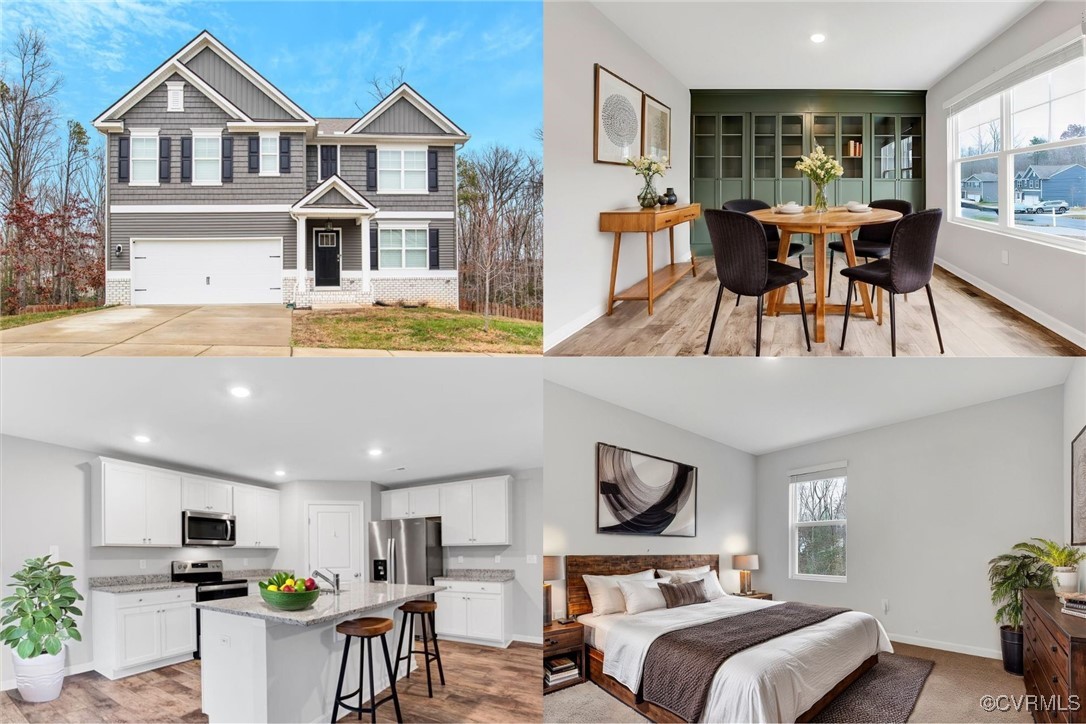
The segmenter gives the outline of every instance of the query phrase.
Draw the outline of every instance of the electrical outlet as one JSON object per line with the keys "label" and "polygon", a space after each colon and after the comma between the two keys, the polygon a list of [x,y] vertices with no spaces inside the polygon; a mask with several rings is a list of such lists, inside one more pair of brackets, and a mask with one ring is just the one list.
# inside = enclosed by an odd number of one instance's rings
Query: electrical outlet
{"label": "electrical outlet", "polygon": [[146,560],[140,558],[139,563],[139,567],[142,571],[146,569]]}
{"label": "electrical outlet", "polygon": [[1009,254],[1008,250],[1002,250],[1001,255],[1001,260],[1002,264],[1007,265],[1009,264]]}
{"label": "electrical outlet", "polygon": [[460,556],[457,556],[457,563],[460,564],[464,563],[464,558],[461,554]]}
{"label": "electrical outlet", "polygon": [[49,553],[51,557],[51,560],[56,561],[60,559],[59,546],[53,545],[49,547]]}
{"label": "electrical outlet", "polygon": [[494,557],[494,561],[497,565],[501,563],[501,556],[499,555],[495,555]]}
{"label": "electrical outlet", "polygon": [[528,554],[526,564],[533,565],[538,563],[538,556],[535,554]]}
{"label": "electrical outlet", "polygon": [[889,606],[888,599],[882,599],[881,601],[883,614],[888,614],[889,610]]}

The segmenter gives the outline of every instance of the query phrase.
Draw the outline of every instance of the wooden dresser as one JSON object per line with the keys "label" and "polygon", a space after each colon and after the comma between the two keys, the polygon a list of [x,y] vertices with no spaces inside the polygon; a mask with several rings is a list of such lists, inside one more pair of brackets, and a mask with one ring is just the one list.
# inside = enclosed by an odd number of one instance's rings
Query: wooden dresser
{"label": "wooden dresser", "polygon": [[[1036,722],[1086,722],[1086,619],[1061,613],[1062,606],[1052,589],[1024,590],[1024,680],[1026,693],[1047,700],[1056,696],[1055,705],[1060,709],[1054,710],[1043,702],[1035,702],[1029,707]],[[1069,696],[1077,696],[1078,711],[1067,711],[1068,707],[1076,708]]]}

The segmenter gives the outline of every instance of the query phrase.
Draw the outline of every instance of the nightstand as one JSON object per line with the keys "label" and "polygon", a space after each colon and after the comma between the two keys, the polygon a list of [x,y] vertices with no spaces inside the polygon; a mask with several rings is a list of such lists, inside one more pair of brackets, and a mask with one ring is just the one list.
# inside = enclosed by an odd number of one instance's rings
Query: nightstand
{"label": "nightstand", "polygon": [[731,594],[738,597],[742,597],[746,598],[766,600],[773,600],[773,596],[771,593],[761,592],[753,592],[749,594],[740,594],[742,593]]}
{"label": "nightstand", "polygon": [[[562,624],[556,621],[543,627],[544,647],[544,686],[543,693],[546,694],[585,682],[586,662],[583,625],[577,622]],[[558,678],[558,682],[548,685],[547,673]],[[573,663],[573,668],[562,664],[563,659]]]}

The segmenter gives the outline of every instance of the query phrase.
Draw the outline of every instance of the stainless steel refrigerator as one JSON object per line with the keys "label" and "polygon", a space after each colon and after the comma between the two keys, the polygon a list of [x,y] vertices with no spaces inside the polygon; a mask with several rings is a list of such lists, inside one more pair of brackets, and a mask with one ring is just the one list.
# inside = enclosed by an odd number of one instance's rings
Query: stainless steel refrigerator
{"label": "stainless steel refrigerator", "polygon": [[443,575],[443,553],[441,545],[441,526],[440,517],[400,520],[376,521],[370,523],[369,552],[371,581],[405,584],[432,585],[434,577]]}

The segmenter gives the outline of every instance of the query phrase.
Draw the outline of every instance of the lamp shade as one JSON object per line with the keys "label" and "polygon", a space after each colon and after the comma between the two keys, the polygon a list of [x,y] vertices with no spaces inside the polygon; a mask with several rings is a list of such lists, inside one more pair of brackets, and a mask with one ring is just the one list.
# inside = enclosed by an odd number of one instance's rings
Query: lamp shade
{"label": "lamp shade", "polygon": [[543,556],[543,581],[561,580],[564,579],[561,562],[561,556]]}
{"label": "lamp shade", "polygon": [[757,554],[750,554],[748,555],[735,555],[732,559],[732,565],[733,569],[751,571],[759,569],[759,558]]}

